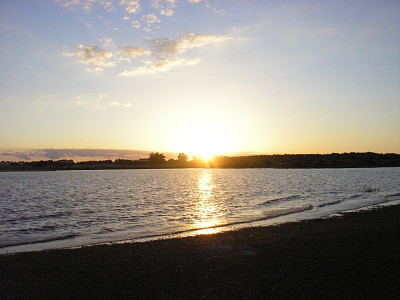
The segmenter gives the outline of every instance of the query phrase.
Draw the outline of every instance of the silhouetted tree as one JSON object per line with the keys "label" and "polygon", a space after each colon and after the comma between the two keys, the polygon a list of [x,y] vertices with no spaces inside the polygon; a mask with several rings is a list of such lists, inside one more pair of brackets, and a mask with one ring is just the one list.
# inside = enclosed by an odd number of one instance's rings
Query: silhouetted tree
{"label": "silhouetted tree", "polygon": [[153,153],[153,152],[149,154],[149,161],[152,163],[156,164],[160,164],[165,162],[165,155],[161,153],[157,153],[159,152]]}
{"label": "silhouetted tree", "polygon": [[187,162],[188,160],[188,155],[184,154],[185,153],[180,153],[177,157],[178,161],[181,162]]}

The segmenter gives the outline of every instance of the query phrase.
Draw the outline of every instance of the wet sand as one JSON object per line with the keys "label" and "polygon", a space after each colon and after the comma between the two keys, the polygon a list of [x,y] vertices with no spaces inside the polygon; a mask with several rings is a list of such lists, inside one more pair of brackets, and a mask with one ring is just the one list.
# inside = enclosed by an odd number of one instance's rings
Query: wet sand
{"label": "wet sand", "polygon": [[370,298],[400,299],[400,206],[394,206],[347,214],[341,217],[284,224],[276,226],[251,228],[217,234],[119,245],[109,245],[8,255],[0,255],[0,299],[30,299],[34,298],[71,299],[119,299],[123,298],[144,299],[235,299],[290,298]]}

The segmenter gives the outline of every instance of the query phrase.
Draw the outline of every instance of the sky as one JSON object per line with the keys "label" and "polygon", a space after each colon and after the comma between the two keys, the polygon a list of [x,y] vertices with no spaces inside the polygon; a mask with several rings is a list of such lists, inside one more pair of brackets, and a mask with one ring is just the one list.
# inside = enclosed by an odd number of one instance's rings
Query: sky
{"label": "sky", "polygon": [[40,152],[44,157],[64,158],[73,156],[70,151],[93,151],[94,158],[109,153],[103,149],[114,149],[114,155],[125,155],[125,150],[136,150],[136,154],[154,151],[173,153],[204,154],[261,153],[265,154],[355,152],[400,153],[400,1],[278,1],[256,0],[53,0],[22,1],[0,1],[0,160],[31,159]]}

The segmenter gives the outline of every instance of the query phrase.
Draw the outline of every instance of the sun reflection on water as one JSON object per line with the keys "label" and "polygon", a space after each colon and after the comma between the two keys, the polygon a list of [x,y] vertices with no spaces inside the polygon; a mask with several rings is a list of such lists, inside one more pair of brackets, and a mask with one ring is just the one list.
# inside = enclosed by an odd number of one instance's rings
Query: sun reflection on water
{"label": "sun reflection on water", "polygon": [[213,192],[215,186],[213,182],[213,177],[212,170],[204,170],[199,177],[197,189],[198,191],[198,199],[195,205],[195,211],[194,228],[202,229],[198,232],[201,234],[211,234],[217,232],[216,226],[221,225],[223,222],[222,218],[223,214],[223,209],[220,203],[218,203]]}

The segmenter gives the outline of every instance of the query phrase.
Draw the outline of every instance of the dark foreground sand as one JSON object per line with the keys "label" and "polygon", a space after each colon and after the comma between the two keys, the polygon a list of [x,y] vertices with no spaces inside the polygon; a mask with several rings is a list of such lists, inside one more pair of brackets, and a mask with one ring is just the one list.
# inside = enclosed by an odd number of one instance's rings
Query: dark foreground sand
{"label": "dark foreground sand", "polygon": [[247,229],[213,235],[118,245],[89,247],[73,250],[60,250],[0,256],[0,299],[50,298],[55,299],[67,298],[72,299],[96,298],[117,299],[123,298],[142,299],[199,299],[233,299],[298,298],[345,298],[400,299],[400,205],[370,211],[348,214],[341,218],[306,221],[270,227]]}

